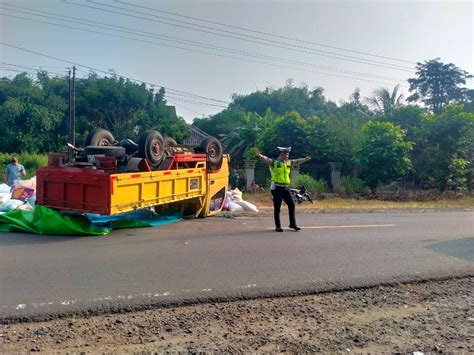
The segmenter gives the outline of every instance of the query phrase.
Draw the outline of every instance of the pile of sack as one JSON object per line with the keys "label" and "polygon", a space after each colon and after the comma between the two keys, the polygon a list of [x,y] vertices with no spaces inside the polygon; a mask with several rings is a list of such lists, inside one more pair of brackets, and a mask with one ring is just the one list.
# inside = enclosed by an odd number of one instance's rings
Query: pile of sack
{"label": "pile of sack", "polygon": [[224,204],[223,209],[233,212],[246,211],[258,212],[258,208],[253,204],[242,199],[242,192],[237,188],[233,189],[235,190],[230,190],[226,192],[226,198]]}
{"label": "pile of sack", "polygon": [[14,210],[33,210],[35,206],[36,196],[36,177],[26,180],[16,180],[13,187],[11,187],[6,184],[0,184],[0,212],[6,212]]}

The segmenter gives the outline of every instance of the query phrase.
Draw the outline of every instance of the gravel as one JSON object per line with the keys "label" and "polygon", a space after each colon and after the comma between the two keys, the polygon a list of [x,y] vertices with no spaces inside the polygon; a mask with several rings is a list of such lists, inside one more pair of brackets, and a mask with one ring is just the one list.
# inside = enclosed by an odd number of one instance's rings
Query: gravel
{"label": "gravel", "polygon": [[474,352],[474,277],[448,280],[375,287],[367,289],[294,297],[264,299],[157,309],[133,313],[115,314],[77,318],[73,317],[43,322],[0,325],[0,352],[5,353],[52,352],[56,353],[141,352],[146,351],[177,352],[307,352]]}

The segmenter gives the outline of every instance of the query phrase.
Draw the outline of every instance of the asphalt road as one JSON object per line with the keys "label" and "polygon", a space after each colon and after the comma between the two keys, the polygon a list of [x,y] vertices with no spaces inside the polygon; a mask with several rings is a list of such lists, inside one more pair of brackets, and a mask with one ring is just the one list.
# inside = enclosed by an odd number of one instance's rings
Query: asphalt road
{"label": "asphalt road", "polygon": [[16,233],[0,234],[0,320],[7,321],[13,319],[43,319],[61,314],[105,312],[128,309],[140,309],[171,304],[217,299],[297,294],[415,280],[434,279],[455,276],[474,275],[474,216],[472,212],[336,214],[299,214],[298,221],[303,228],[300,232],[286,230],[282,233],[273,232],[271,218],[250,217],[189,220],[154,228],[119,230],[103,237],[76,237],[42,236]]}

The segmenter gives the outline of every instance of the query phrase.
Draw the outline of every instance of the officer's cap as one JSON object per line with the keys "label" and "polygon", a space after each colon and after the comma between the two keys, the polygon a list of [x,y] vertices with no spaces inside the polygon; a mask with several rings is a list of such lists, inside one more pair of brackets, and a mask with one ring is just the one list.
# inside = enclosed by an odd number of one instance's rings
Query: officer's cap
{"label": "officer's cap", "polygon": [[277,147],[280,153],[290,153],[291,151],[291,147]]}

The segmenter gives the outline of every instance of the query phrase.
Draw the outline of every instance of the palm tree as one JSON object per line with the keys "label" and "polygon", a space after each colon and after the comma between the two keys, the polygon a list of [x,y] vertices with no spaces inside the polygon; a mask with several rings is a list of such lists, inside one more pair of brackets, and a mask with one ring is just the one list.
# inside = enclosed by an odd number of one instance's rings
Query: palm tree
{"label": "palm tree", "polygon": [[229,133],[220,135],[221,141],[225,148],[226,152],[235,157],[236,161],[242,159],[245,153],[250,150],[250,148],[255,146],[258,133],[262,130],[259,126],[259,122],[263,119],[258,115],[254,113],[246,113],[242,122],[242,126],[236,127],[231,131]]}
{"label": "palm tree", "polygon": [[389,88],[378,88],[373,91],[373,96],[364,98],[365,100],[370,107],[377,113],[388,114],[394,109],[402,106],[404,98],[403,94],[399,93],[399,85],[398,83],[390,94]]}

